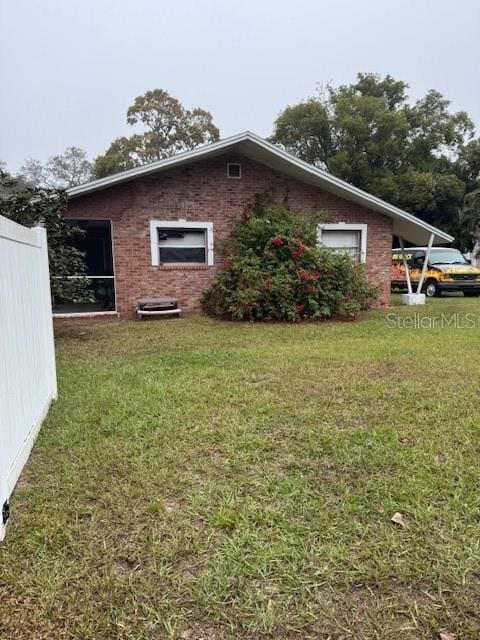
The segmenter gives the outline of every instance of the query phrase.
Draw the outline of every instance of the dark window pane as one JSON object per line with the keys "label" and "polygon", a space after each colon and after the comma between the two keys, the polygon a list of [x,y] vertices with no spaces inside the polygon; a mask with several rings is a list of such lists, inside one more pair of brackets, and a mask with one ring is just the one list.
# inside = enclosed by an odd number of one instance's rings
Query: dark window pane
{"label": "dark window pane", "polygon": [[[114,278],[105,276],[113,276],[113,261],[111,223],[109,220],[100,219],[84,220],[71,219],[65,221],[69,224],[76,226],[83,230],[85,234],[71,238],[68,242],[84,254],[84,261],[87,269],[88,295],[82,300],[73,303],[58,296],[53,301],[53,309],[55,313],[86,313],[115,310],[115,289]],[[77,274],[69,274],[73,277]]]}
{"label": "dark window pane", "polygon": [[69,243],[80,251],[85,254],[84,259],[87,269],[87,274],[96,276],[105,275],[113,275],[113,262],[111,232],[111,225],[109,220],[67,220],[67,222],[82,229],[85,234],[69,239]]}
{"label": "dark window pane", "polygon": [[110,311],[115,310],[115,301],[114,278],[93,278],[88,281],[88,290],[92,296],[92,300],[87,299],[74,303],[63,300],[58,297],[53,302],[53,313],[86,313]]}
{"label": "dark window pane", "polygon": [[160,263],[206,263],[206,255],[205,248],[194,248],[172,247],[160,247]]}

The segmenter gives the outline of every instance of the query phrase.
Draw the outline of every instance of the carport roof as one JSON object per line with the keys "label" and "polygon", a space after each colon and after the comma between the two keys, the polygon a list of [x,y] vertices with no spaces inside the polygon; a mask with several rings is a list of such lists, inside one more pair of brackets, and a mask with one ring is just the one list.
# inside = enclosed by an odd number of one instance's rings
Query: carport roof
{"label": "carport roof", "polygon": [[299,180],[312,185],[387,216],[393,221],[393,234],[402,237],[408,242],[426,246],[431,235],[434,234],[434,244],[445,244],[453,241],[453,237],[441,230],[423,221],[411,214],[388,203],[318,168],[299,159],[255,134],[247,131],[201,147],[146,165],[71,188],[67,192],[70,198],[73,198],[141,177],[223,154],[227,151],[234,151]]}

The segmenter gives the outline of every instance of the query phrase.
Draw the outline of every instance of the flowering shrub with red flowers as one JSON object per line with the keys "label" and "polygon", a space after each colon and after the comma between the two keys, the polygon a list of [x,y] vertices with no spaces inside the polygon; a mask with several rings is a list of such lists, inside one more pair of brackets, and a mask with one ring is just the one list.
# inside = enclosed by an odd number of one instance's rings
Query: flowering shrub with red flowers
{"label": "flowering shrub with red flowers", "polygon": [[321,220],[319,216],[301,216],[294,213],[286,206],[277,204],[265,196],[258,196],[255,206],[235,225],[230,242],[225,246],[228,267],[219,273],[211,286],[205,293],[202,300],[204,311],[213,316],[231,320],[280,320],[321,319],[335,316],[356,319],[359,311],[370,307],[376,302],[379,290],[367,280],[362,265],[355,263],[350,256],[317,246],[317,225]]}

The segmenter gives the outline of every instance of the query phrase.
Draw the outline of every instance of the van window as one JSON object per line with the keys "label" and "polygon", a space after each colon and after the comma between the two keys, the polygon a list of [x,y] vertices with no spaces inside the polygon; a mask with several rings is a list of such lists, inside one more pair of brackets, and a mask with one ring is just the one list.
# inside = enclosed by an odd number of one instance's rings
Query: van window
{"label": "van window", "polygon": [[438,264],[436,263],[445,264],[469,264],[465,257],[459,250],[446,248],[448,249],[435,249],[431,251],[429,262],[431,264]]}
{"label": "van window", "polygon": [[425,251],[416,251],[414,257],[413,262],[413,266],[420,266],[423,264],[425,257]]}

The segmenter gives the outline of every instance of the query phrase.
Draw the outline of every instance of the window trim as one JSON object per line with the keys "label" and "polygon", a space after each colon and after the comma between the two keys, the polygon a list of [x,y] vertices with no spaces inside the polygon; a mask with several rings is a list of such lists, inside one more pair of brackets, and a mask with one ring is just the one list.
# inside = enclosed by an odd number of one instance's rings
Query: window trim
{"label": "window trim", "polygon": [[[241,163],[237,162],[228,162],[227,165],[227,178],[232,179],[241,179],[242,175],[242,167]],[[239,175],[237,176],[230,175],[230,167],[233,166],[238,166],[239,170]]]}
{"label": "window trim", "polygon": [[353,223],[329,223],[327,224],[319,224],[317,228],[317,240],[318,244],[322,244],[322,232],[324,231],[360,231],[360,263],[365,263],[367,254],[367,232],[368,226],[367,224]]}
{"label": "window trim", "polygon": [[189,265],[196,266],[200,264],[207,266],[213,266],[214,262],[213,243],[213,222],[176,220],[176,221],[155,220],[150,220],[151,261],[153,266],[161,266],[160,259],[160,255],[158,241],[158,228],[173,228],[196,229],[206,231],[206,262],[198,263],[164,263],[171,268],[176,264],[181,265],[183,269]]}

